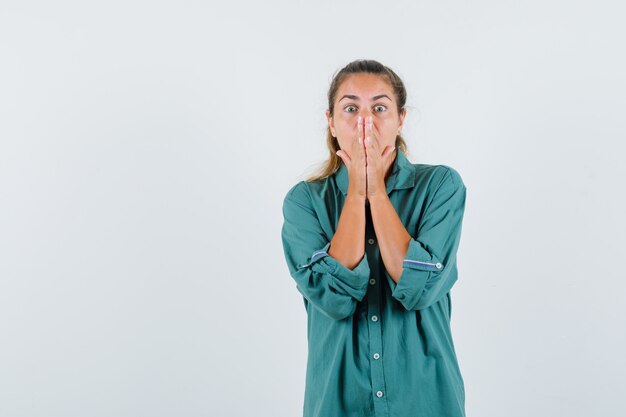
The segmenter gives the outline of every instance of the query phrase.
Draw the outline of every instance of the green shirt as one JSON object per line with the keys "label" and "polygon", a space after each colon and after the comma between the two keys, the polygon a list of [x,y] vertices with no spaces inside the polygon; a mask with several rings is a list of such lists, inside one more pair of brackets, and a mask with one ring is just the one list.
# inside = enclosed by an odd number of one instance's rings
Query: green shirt
{"label": "green shirt", "polygon": [[337,172],[321,181],[296,183],[286,194],[283,205],[282,243],[289,271],[303,300],[307,315],[308,353],[303,410],[303,417],[465,417],[465,388],[457,360],[450,328],[451,308],[450,290],[457,279],[456,253],[459,245],[466,193],[466,188],[458,172],[447,165],[412,164],[399,149],[391,173],[386,182],[387,193],[399,217],[412,237],[403,264],[402,274],[397,285],[387,273],[379,249],[367,199],[366,204],[365,255],[352,271],[327,253],[346,198],[348,183],[347,167],[343,163]]}

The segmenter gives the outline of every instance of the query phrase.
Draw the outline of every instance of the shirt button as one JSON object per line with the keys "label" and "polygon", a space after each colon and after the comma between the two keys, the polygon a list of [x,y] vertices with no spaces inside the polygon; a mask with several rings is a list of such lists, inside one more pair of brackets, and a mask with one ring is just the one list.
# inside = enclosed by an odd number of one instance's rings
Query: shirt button
{"label": "shirt button", "polygon": [[374,359],[379,359],[380,356],[379,353],[374,353],[373,356]]}
{"label": "shirt button", "polygon": [[379,390],[380,391],[377,391],[376,395],[378,396],[376,397],[380,397],[379,398],[383,396],[383,392]]}
{"label": "shirt button", "polygon": [[436,266],[436,268],[440,269],[442,268],[442,264],[438,262],[435,266]]}
{"label": "shirt button", "polygon": [[369,283],[372,285],[374,285],[376,281],[375,279],[370,279]]}
{"label": "shirt button", "polygon": [[376,322],[378,319],[379,318],[375,315],[374,315],[371,317],[372,321]]}
{"label": "shirt button", "polygon": [[371,237],[368,241],[369,244],[374,244],[375,240],[372,238]]}

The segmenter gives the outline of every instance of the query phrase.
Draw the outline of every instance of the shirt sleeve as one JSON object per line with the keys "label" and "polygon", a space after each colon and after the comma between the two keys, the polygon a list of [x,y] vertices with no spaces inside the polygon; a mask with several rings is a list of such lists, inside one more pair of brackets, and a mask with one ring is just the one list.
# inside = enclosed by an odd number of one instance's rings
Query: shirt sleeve
{"label": "shirt sleeve", "polygon": [[311,202],[311,198],[304,182],[300,182],[287,193],[283,203],[283,213],[282,240],[284,252],[290,274],[295,281],[297,290],[313,305],[330,318],[340,320],[355,314],[358,301],[362,301],[366,294],[370,272],[366,253],[355,268],[351,270],[327,253],[331,243],[322,228]]}
{"label": "shirt sleeve", "polygon": [[386,272],[386,276],[392,290],[392,296],[404,306],[406,310],[419,310],[429,307],[449,292],[457,279],[456,255],[460,240],[466,195],[466,188],[458,172],[450,167],[444,166],[447,170],[429,203],[420,222],[416,235],[411,240],[403,262],[402,272],[397,285]]}

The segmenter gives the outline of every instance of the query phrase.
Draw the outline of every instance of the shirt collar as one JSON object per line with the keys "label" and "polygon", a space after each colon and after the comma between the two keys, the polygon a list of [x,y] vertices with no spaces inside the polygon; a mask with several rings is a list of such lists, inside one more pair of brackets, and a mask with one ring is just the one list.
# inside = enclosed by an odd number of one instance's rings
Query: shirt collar
{"label": "shirt collar", "polygon": [[[394,160],[391,173],[386,181],[386,191],[388,195],[393,189],[401,189],[412,188],[415,184],[415,174],[416,170],[413,164],[409,161],[401,150],[396,150],[396,157]],[[344,195],[347,195],[349,181],[348,170],[345,164],[342,161],[340,167],[334,175],[338,186]]]}

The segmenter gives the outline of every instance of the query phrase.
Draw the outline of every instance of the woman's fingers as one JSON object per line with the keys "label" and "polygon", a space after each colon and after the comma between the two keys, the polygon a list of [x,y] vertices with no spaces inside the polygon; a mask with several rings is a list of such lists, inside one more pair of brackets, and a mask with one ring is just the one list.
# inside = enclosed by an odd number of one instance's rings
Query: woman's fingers
{"label": "woman's fingers", "polygon": [[355,156],[356,154],[358,159],[365,158],[365,145],[363,140],[364,134],[364,130],[363,121],[360,115],[357,120],[357,134],[355,139],[352,144],[352,151]]}
{"label": "woman's fingers", "polygon": [[380,145],[378,132],[374,126],[373,121],[371,115],[366,122],[365,132],[365,136],[366,148],[371,150],[374,155],[381,155],[380,149]]}
{"label": "woman's fingers", "polygon": [[348,145],[350,149],[340,150],[337,151],[337,155],[341,157],[348,169],[348,195],[366,196],[366,164],[363,137],[364,129],[361,118],[358,117],[356,133],[351,144]]}
{"label": "woman's fingers", "polygon": [[395,146],[387,146],[383,152],[382,157],[385,158],[389,156],[392,154],[395,148]]}
{"label": "woman's fingers", "polygon": [[349,167],[350,167],[351,163],[351,159],[346,152],[342,150],[338,150],[336,153],[343,161],[346,166]]}

